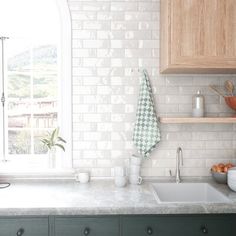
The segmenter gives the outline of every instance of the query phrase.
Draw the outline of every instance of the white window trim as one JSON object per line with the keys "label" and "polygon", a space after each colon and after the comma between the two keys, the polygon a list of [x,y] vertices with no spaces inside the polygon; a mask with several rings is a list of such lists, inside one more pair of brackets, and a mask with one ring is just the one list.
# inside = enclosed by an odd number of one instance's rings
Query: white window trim
{"label": "white window trim", "polygon": [[59,58],[61,58],[60,65],[61,71],[61,77],[60,81],[61,83],[60,90],[61,88],[60,94],[63,101],[63,106],[60,106],[59,113],[58,111],[58,116],[61,117],[60,122],[61,132],[63,136],[67,142],[66,147],[66,152],[62,156],[62,166],[65,168],[72,168],[73,159],[72,158],[72,33],[71,16],[69,8],[68,1],[66,0],[55,0],[58,6],[61,23],[61,38],[63,38],[61,46],[61,54]]}
{"label": "white window trim", "polygon": [[57,169],[39,170],[41,169],[31,171],[26,169],[22,170],[12,170],[5,165],[6,169],[1,168],[1,176],[4,176],[6,178],[55,178],[71,178],[74,172],[73,169],[72,144],[72,80],[72,33],[71,16],[67,0],[55,0],[58,7],[59,16],[61,28],[61,45],[59,53],[60,53],[60,59],[59,64],[60,76],[59,80],[60,85],[60,89],[59,93],[60,97],[63,101],[62,106],[59,106],[58,115],[60,118],[59,125],[61,134],[66,141],[66,151],[62,153],[61,158],[61,168]]}

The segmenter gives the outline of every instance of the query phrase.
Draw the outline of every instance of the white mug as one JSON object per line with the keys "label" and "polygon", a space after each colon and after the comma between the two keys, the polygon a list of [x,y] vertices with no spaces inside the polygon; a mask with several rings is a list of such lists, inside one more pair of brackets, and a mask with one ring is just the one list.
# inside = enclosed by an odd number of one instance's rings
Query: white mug
{"label": "white mug", "polygon": [[115,166],[114,168],[115,176],[126,176],[126,171],[125,167],[121,166]]}
{"label": "white mug", "polygon": [[131,159],[130,157],[130,162],[132,165],[136,165],[140,166],[142,162],[142,161],[141,157],[135,156],[137,155],[132,155]]}
{"label": "white mug", "polygon": [[140,185],[142,182],[142,177],[137,175],[130,175],[129,177],[129,181],[131,184]]}
{"label": "white mug", "polygon": [[90,177],[89,172],[81,172],[75,175],[76,181],[80,182],[81,183],[88,183],[90,179]]}
{"label": "white mug", "polygon": [[135,165],[130,165],[130,174],[133,175],[138,175],[139,177],[140,173],[141,166]]}
{"label": "white mug", "polygon": [[115,185],[118,187],[124,187],[126,184],[126,177],[124,176],[116,176],[115,179]]}

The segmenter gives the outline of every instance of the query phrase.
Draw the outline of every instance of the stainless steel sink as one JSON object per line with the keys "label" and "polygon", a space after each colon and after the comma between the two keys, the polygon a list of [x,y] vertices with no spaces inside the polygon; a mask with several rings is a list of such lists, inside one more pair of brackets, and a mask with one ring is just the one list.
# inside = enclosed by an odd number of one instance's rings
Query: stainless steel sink
{"label": "stainless steel sink", "polygon": [[155,196],[158,201],[158,202],[167,203],[225,203],[230,202],[230,199],[216,189],[214,187],[207,183],[178,183],[180,184],[174,183],[154,183],[156,184],[152,184]]}

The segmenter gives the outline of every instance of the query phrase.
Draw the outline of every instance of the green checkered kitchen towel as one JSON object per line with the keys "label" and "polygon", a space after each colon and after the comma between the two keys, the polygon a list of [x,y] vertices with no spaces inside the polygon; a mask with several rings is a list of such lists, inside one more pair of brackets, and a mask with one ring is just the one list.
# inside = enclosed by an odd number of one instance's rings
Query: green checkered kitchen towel
{"label": "green checkered kitchen towel", "polygon": [[136,116],[136,121],[134,129],[133,137],[133,141],[138,151],[142,157],[146,158],[150,155],[152,151],[160,141],[160,134],[159,123],[155,111],[151,87],[148,74],[146,70],[143,70],[143,74],[140,87],[139,98]]}

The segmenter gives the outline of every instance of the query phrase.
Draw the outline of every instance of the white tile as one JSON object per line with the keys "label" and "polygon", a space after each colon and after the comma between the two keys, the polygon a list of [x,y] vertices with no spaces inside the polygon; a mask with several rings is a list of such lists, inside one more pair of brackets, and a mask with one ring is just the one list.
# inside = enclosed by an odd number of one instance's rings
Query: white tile
{"label": "white tile", "polygon": [[[135,152],[132,140],[133,129],[136,118],[137,101],[141,74],[138,70],[146,68],[150,76],[155,104],[158,116],[190,116],[192,108],[192,97],[199,88],[205,97],[206,116],[230,116],[234,113],[226,105],[223,99],[216,95],[209,89],[208,84],[223,85],[228,78],[236,82],[236,78],[232,75],[160,75],[159,71],[160,45],[160,0],[139,1],[135,0],[68,0],[72,16],[72,52],[73,76],[72,80],[73,86],[73,144],[74,166],[84,170],[90,170],[93,176],[108,177],[112,176],[112,169],[115,163],[126,160]],[[191,124],[187,125],[161,124],[162,141],[158,144],[158,148],[154,150],[150,158],[143,163],[142,176],[169,176],[169,169],[175,170],[175,164],[176,150],[178,146],[182,146],[184,157],[184,165],[181,169],[182,176],[210,176],[209,168],[212,164],[220,162],[236,161],[236,137],[235,133],[236,125],[226,124]]]}

